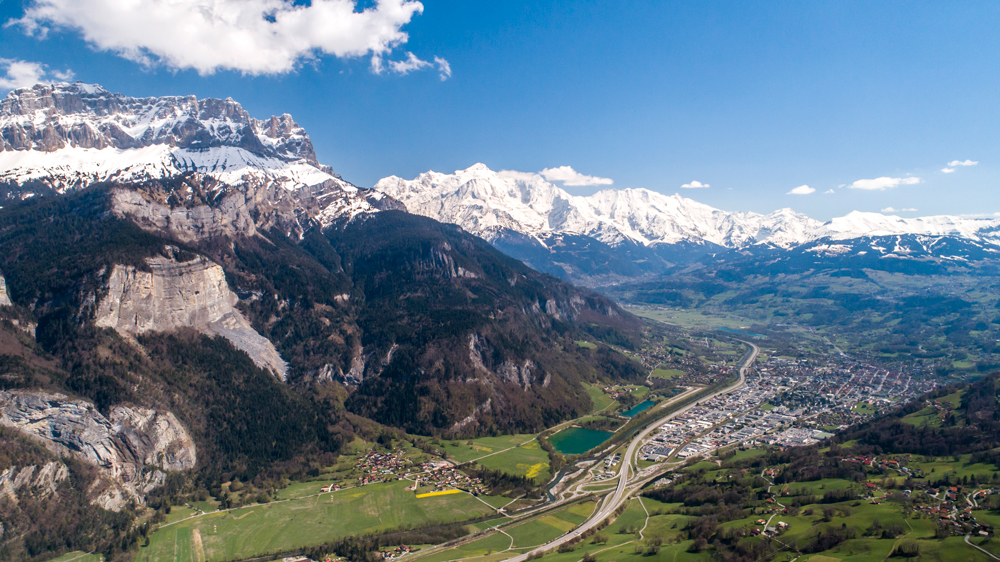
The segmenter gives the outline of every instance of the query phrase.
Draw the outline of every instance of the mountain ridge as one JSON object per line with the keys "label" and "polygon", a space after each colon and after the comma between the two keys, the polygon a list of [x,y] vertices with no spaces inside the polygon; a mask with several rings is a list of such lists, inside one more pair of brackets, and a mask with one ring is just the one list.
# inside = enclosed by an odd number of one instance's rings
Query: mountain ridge
{"label": "mountain ridge", "polygon": [[[629,280],[663,274],[710,257],[731,252],[767,253],[771,250],[796,251],[823,244],[846,247],[868,239],[872,252],[882,250],[883,238],[900,237],[935,239],[949,238],[986,248],[986,253],[1000,252],[1000,219],[941,216],[910,218],[856,211],[823,223],[787,208],[767,214],[722,211],[677,194],[668,196],[646,189],[606,189],[589,196],[573,196],[537,174],[508,171],[495,172],[481,163],[450,174],[426,172],[409,181],[392,175],[377,182],[374,188],[403,203],[410,212],[458,225],[542,271],[588,286],[610,285]],[[945,259],[953,257],[928,251],[925,255]]]}
{"label": "mountain ridge", "polygon": [[[1000,219],[941,215],[911,218],[860,211],[822,222],[785,207],[768,214],[722,211],[678,194],[666,195],[645,188],[605,189],[588,196],[573,196],[537,174],[507,171],[495,172],[480,163],[451,174],[426,172],[409,181],[392,175],[377,181],[375,188],[403,202],[414,213],[462,220],[448,220],[472,232],[498,227],[512,228],[526,234],[560,233],[590,235],[607,243],[617,243],[616,237],[624,237],[645,245],[669,244],[681,242],[710,243],[734,250],[762,244],[788,248],[824,238],[847,239],[858,237],[915,234],[935,236],[954,235],[1000,245]],[[502,217],[505,212],[511,219],[509,224],[484,222],[477,224],[471,219]],[[469,209],[480,209],[481,215],[470,216]]]}

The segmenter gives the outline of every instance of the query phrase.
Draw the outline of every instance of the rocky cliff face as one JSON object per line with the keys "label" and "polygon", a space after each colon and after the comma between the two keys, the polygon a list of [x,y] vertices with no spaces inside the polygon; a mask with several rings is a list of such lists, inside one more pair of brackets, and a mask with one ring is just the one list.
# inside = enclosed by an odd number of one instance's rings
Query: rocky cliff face
{"label": "rocky cliff face", "polygon": [[242,314],[234,307],[239,298],[229,289],[222,267],[200,256],[189,262],[179,262],[172,258],[158,257],[147,259],[150,272],[140,271],[134,267],[117,265],[111,271],[108,280],[108,293],[97,306],[96,325],[113,329],[127,337],[152,331],[167,332],[187,327],[209,335],[221,335],[237,348],[246,352],[259,367],[270,370],[283,381],[287,374],[287,366],[270,341],[256,332]]}
{"label": "rocky cliff face", "polygon": [[7,289],[6,281],[2,275],[0,275],[0,306],[9,306],[13,304],[9,297]]}
{"label": "rocky cliff face", "polygon": [[384,210],[406,210],[401,204],[379,192],[358,189],[343,182],[330,180],[294,191],[276,188],[275,183],[267,180],[247,179],[236,189],[224,188],[205,176],[194,176],[166,185],[158,183],[117,188],[112,191],[112,206],[115,214],[133,221],[144,229],[162,233],[183,242],[195,242],[221,236],[256,236],[258,232],[275,229],[289,236],[300,237],[316,220],[323,228],[339,220]]}
{"label": "rocky cliff face", "polygon": [[19,493],[32,492],[41,497],[46,497],[56,492],[57,487],[69,476],[69,471],[65,464],[53,461],[40,466],[31,465],[23,467],[11,466],[0,472],[0,496],[7,497],[10,501],[17,502]]}
{"label": "rocky cliff face", "polygon": [[317,166],[316,155],[308,135],[288,114],[264,120],[252,119],[241,105],[231,99],[198,99],[193,96],[135,98],[109,92],[100,86],[77,83],[73,84],[38,85],[22,90],[0,102],[0,151],[31,150],[50,152],[69,147],[88,149],[134,149],[158,145],[201,150],[224,146],[241,148],[253,154],[290,160],[303,160]]}
{"label": "rocky cliff face", "polygon": [[[121,405],[114,407],[106,418],[90,402],[72,400],[63,395],[38,392],[0,392],[0,424],[17,429],[59,455],[72,455],[101,469],[102,474],[113,484],[100,492],[94,501],[106,509],[119,510],[130,500],[143,502],[145,493],[163,484],[167,471],[182,471],[194,468],[197,460],[195,445],[185,428],[172,413]],[[27,477],[33,484],[59,482],[61,471],[57,467],[22,477],[22,486]],[[12,473],[6,478],[15,486],[27,467],[16,474]],[[0,475],[0,487],[4,479]]]}

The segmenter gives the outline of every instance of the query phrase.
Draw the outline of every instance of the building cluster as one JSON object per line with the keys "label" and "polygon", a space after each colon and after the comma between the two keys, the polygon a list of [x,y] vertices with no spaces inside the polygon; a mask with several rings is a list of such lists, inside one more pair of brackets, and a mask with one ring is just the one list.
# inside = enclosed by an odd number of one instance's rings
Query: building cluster
{"label": "building cluster", "polygon": [[608,457],[604,461],[605,468],[611,468],[616,466],[620,463],[621,459],[621,453],[616,453]]}
{"label": "building cluster", "polygon": [[822,440],[833,436],[834,434],[810,428],[792,427],[773,435],[762,437],[760,441],[766,444],[786,447],[803,446],[811,445],[817,443]]}
{"label": "building cluster", "polygon": [[431,486],[437,491],[452,489],[459,489],[467,491],[475,495],[488,494],[489,490],[481,479],[471,477],[455,468],[453,464],[447,461],[438,460],[424,463],[420,466],[420,472],[410,473],[403,476],[415,482],[411,489],[415,490],[421,486]]}
{"label": "building cluster", "polygon": [[[813,444],[831,436],[830,430],[868,419],[875,413],[904,402],[934,387],[934,382],[915,381],[911,376],[839,357],[818,366],[813,361],[771,357],[765,363],[756,365],[741,388],[700,403],[695,407],[665,423],[641,449],[642,459],[650,461],[660,461],[670,457],[681,459],[701,456],[722,448],[738,445],[804,446]],[[856,413],[858,403],[866,403],[868,414]]]}
{"label": "building cluster", "polygon": [[606,386],[602,389],[604,393],[609,395],[612,399],[618,400],[632,393],[634,389],[626,386]]}
{"label": "building cluster", "polygon": [[382,558],[385,560],[392,560],[406,555],[411,552],[411,548],[405,545],[401,545],[394,548],[388,549],[381,551]]}
{"label": "building cluster", "polygon": [[358,480],[360,485],[382,482],[390,482],[404,478],[411,469],[413,464],[401,449],[387,453],[381,453],[374,451],[370,451],[358,459],[355,469],[360,473]]}

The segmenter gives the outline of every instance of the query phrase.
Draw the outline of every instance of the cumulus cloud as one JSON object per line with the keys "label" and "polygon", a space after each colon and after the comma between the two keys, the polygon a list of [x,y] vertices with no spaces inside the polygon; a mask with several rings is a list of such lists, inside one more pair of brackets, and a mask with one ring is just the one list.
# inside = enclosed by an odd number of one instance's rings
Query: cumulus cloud
{"label": "cumulus cloud", "polygon": [[538,173],[549,181],[558,181],[567,186],[580,186],[609,185],[613,184],[613,180],[609,178],[604,178],[586,175],[579,173],[569,166],[562,166],[555,168],[547,168]]}
{"label": "cumulus cloud", "polygon": [[967,166],[974,166],[978,164],[978,161],[973,161],[968,159],[963,161],[955,160],[952,161],[947,164],[948,167]]}
{"label": "cumulus cloud", "polygon": [[533,181],[539,178],[539,174],[528,172],[524,172],[513,170],[502,170],[497,174],[503,177],[526,182]]}
{"label": "cumulus cloud", "polygon": [[890,206],[882,209],[881,210],[882,213],[888,213],[909,212],[915,212],[918,210],[915,208],[908,208],[896,209]]}
{"label": "cumulus cloud", "polygon": [[847,186],[853,189],[870,190],[883,190],[896,187],[902,185],[912,185],[921,183],[920,178],[914,177],[899,178],[885,177],[858,180]]}
{"label": "cumulus cloud", "polygon": [[344,59],[372,55],[372,71],[379,72],[386,68],[403,74],[436,64],[444,77],[451,75],[446,61],[430,63],[409,55],[402,61],[382,63],[395,47],[406,43],[408,36],[402,29],[424,6],[416,0],[377,0],[373,6],[357,12],[357,0],[313,0],[307,5],[295,5],[292,0],[79,0],[31,0],[22,19],[9,21],[6,26],[19,26],[26,34],[43,38],[52,29],[78,31],[95,49],[109,51],[146,66],[161,64],[174,69],[194,69],[204,76],[225,68],[255,75],[285,73],[323,53]]}
{"label": "cumulus cloud", "polygon": [[47,66],[41,63],[12,59],[0,58],[0,70],[3,74],[0,78],[0,90],[10,90],[32,86],[39,83],[46,83],[56,81],[69,81],[73,79],[73,72],[69,70],[61,71],[49,70]]}
{"label": "cumulus cloud", "polygon": [[833,189],[829,189],[829,190],[822,192],[825,194],[834,194],[835,192],[835,190]]}
{"label": "cumulus cloud", "polygon": [[946,173],[952,173],[956,171],[955,168],[952,168],[946,167],[941,169],[941,172]]}
{"label": "cumulus cloud", "polygon": [[711,186],[708,184],[704,184],[698,181],[693,181],[682,185],[681,188],[691,189],[698,188],[708,188]]}
{"label": "cumulus cloud", "polygon": [[798,195],[806,195],[810,194],[815,193],[816,189],[811,187],[807,185],[801,185],[789,191],[787,194]]}

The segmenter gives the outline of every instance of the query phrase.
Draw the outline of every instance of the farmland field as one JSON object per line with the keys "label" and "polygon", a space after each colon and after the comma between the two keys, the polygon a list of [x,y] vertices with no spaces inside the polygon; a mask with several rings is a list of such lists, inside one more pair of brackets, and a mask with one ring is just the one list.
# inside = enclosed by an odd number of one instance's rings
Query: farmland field
{"label": "farmland field", "polygon": [[587,392],[593,404],[593,412],[600,412],[612,406],[615,402],[609,395],[604,392],[602,386],[597,384],[590,384],[584,383]]}
{"label": "farmland field", "polygon": [[652,372],[652,376],[655,377],[666,379],[668,380],[685,374],[684,372],[676,369],[669,369],[657,368]]}
{"label": "farmland field", "polygon": [[452,441],[443,447],[450,457],[457,462],[462,463],[477,459],[476,464],[488,469],[499,470],[513,475],[529,477],[540,483],[547,480],[550,476],[548,455],[541,447],[533,435],[507,435],[509,436],[487,437],[466,441]]}
{"label": "farmland field", "polygon": [[73,551],[47,561],[50,562],[98,562],[104,558],[97,554],[91,554],[79,551]]}
{"label": "farmland field", "polygon": [[151,535],[151,546],[140,548],[137,560],[141,562],[168,560],[179,562],[220,561],[285,550],[332,541],[345,536],[392,529],[409,524],[418,525],[431,523],[460,521],[491,513],[490,507],[467,493],[430,497],[417,499],[413,492],[404,489],[410,482],[398,482],[371,485],[318,496],[213,513],[161,528]]}
{"label": "farmland field", "polygon": [[463,463],[529,442],[534,438],[534,434],[520,434],[518,435],[505,435],[494,437],[485,437],[469,440],[459,440],[446,442],[442,441],[441,447],[450,459],[458,463]]}

